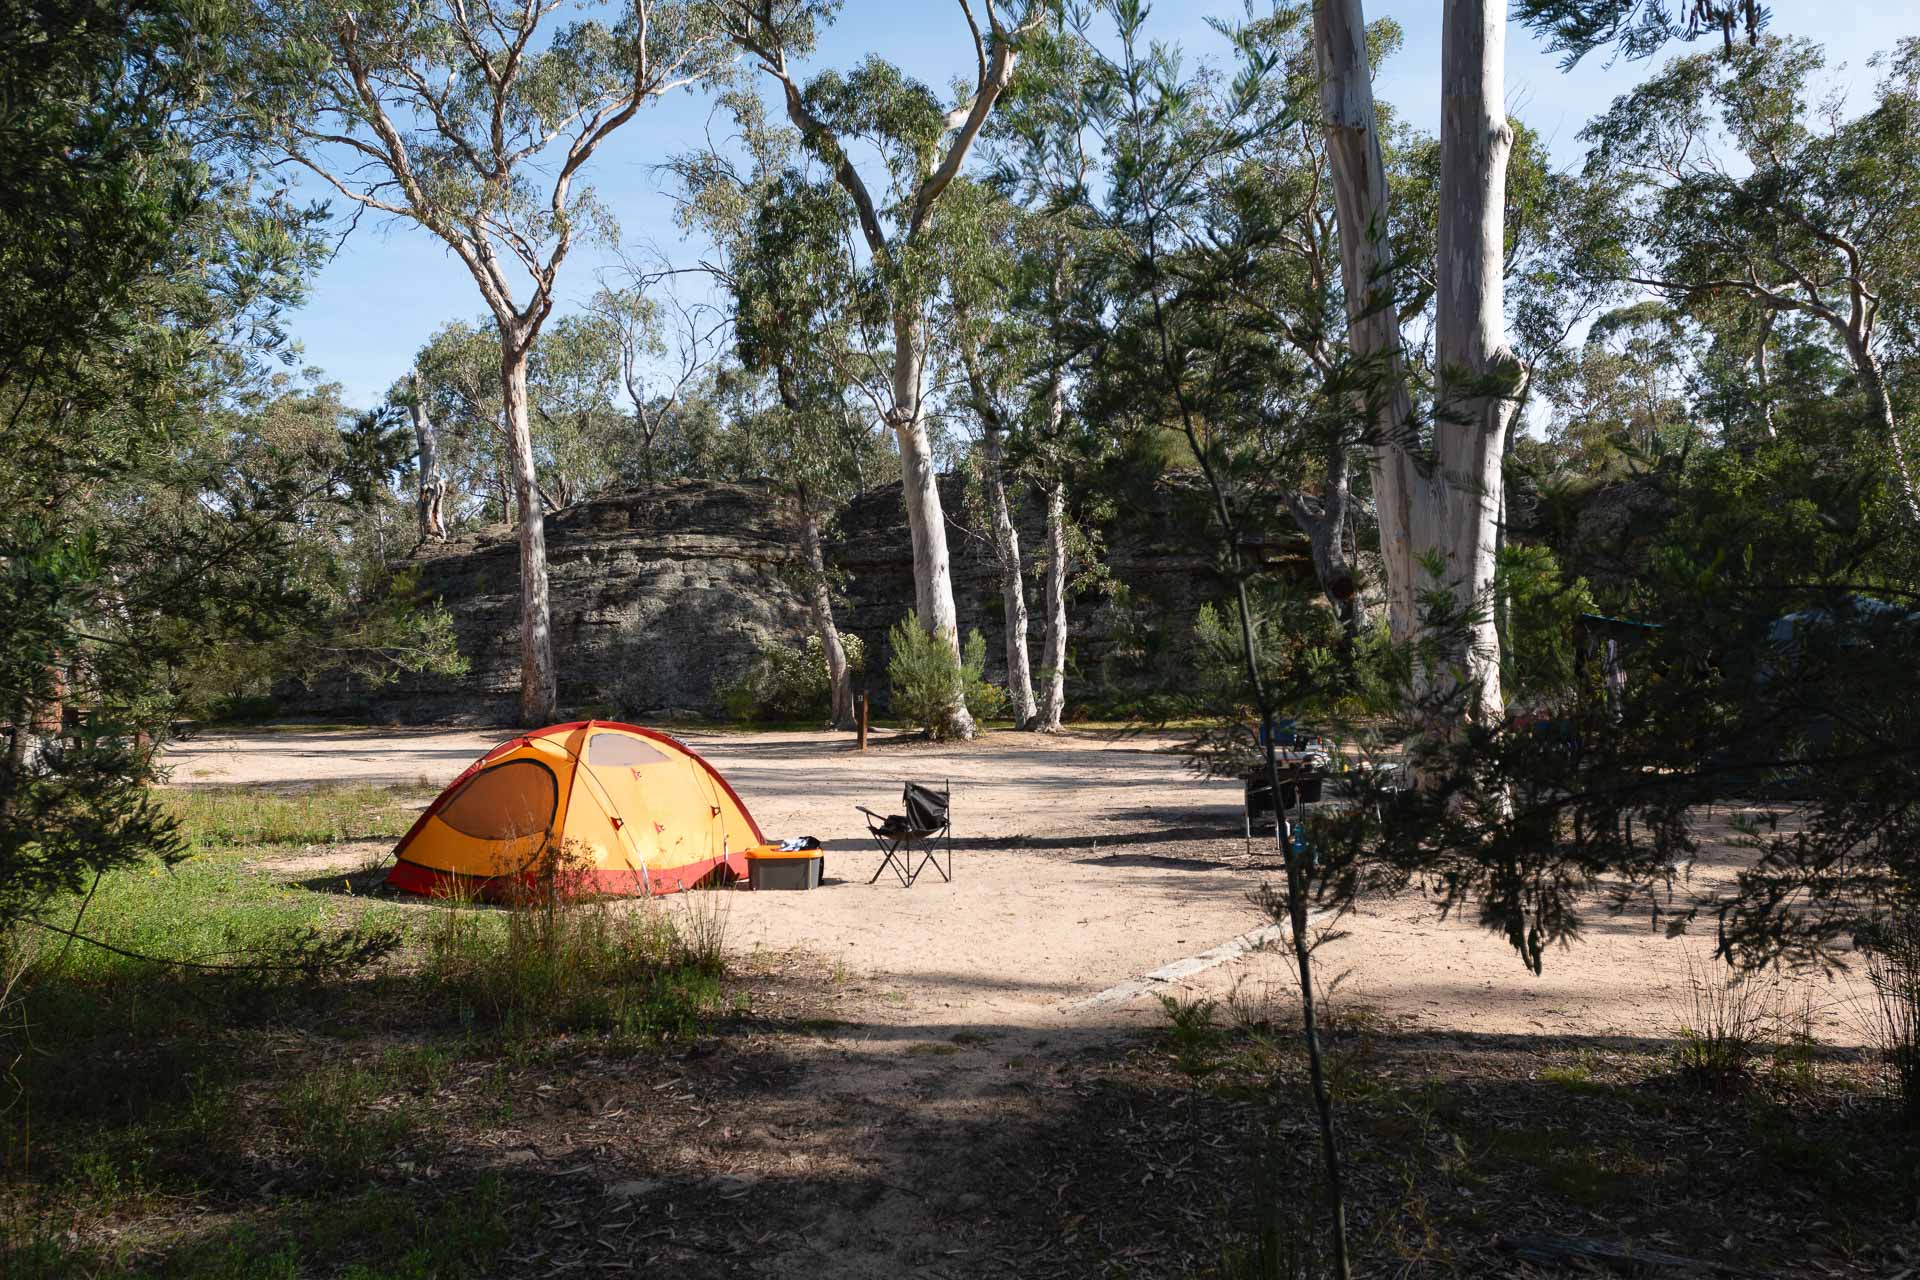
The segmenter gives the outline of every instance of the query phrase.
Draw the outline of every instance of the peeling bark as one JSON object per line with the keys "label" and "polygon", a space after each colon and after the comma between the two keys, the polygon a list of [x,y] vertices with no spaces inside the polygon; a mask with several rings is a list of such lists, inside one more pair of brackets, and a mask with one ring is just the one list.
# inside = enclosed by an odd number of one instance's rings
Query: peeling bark
{"label": "peeling bark", "polygon": [[831,726],[836,729],[851,729],[853,725],[853,705],[850,670],[843,643],[834,618],[830,588],[816,515],[803,487],[797,495],[802,553],[809,579],[807,595],[815,625],[820,634],[829,674]]}
{"label": "peeling bark", "polygon": [[1520,360],[1506,344],[1504,306],[1504,226],[1506,171],[1514,135],[1504,107],[1504,44],[1506,11],[1502,0],[1447,0],[1443,20],[1440,208],[1436,292],[1436,354],[1438,369],[1434,432],[1438,466],[1415,509],[1416,539],[1441,553],[1444,579],[1427,585],[1450,590],[1460,606],[1475,615],[1459,639],[1465,650],[1449,654],[1466,686],[1469,716],[1486,723],[1504,714],[1499,672],[1499,640],[1491,608],[1506,440],[1522,380]]}
{"label": "peeling bark", "polygon": [[1037,713],[1028,650],[1028,618],[1018,531],[1013,521],[1004,483],[1001,432],[992,417],[983,420],[984,481],[990,517],[993,523],[993,545],[999,569],[1004,611],[1004,634],[1008,670],[1007,683],[1015,726],[1030,729]]}
{"label": "peeling bark", "polygon": [[519,514],[522,674],[519,716],[526,727],[552,723],[557,714],[557,683],[552,653],[548,574],[544,530],[544,513],[536,478],[531,442],[527,387],[529,344],[502,328],[503,401],[515,498]]}
{"label": "peeling bark", "polygon": [[1328,156],[1340,236],[1341,266],[1352,353],[1373,374],[1362,407],[1372,432],[1369,461],[1385,570],[1390,627],[1396,641],[1410,640],[1414,629],[1413,489],[1424,479],[1408,446],[1414,418],[1390,276],[1392,255],[1388,242],[1388,191],[1378,138],[1361,0],[1317,0],[1315,7],[1315,52],[1320,74]]}
{"label": "peeling bark", "polygon": [[1056,480],[1045,488],[1046,518],[1046,542],[1044,580],[1044,635],[1040,674],[1041,684],[1033,727],[1037,732],[1060,732],[1065,703],[1064,686],[1068,632],[1067,601],[1069,572],[1064,482]]}

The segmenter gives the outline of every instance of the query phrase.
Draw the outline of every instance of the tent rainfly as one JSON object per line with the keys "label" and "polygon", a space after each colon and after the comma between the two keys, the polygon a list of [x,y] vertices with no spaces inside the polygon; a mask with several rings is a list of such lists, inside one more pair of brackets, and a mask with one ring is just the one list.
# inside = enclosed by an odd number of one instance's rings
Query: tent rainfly
{"label": "tent rainfly", "polygon": [[589,892],[664,894],[686,889],[713,875],[744,876],[748,849],[766,845],[761,831],[727,781],[703,757],[667,734],[623,723],[590,720],[551,726],[499,744],[470,766],[430,805],[396,847],[397,862],[387,883],[409,892],[445,896],[461,885],[490,898],[532,881],[548,850],[563,850]]}

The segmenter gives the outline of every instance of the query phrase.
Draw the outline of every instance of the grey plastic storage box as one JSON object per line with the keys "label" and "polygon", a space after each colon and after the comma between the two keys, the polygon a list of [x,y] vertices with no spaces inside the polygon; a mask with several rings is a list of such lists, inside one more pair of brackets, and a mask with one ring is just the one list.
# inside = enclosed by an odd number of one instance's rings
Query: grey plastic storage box
{"label": "grey plastic storage box", "polygon": [[749,884],[753,890],[808,890],[818,887],[821,881],[824,858],[818,849],[773,855],[748,855]]}

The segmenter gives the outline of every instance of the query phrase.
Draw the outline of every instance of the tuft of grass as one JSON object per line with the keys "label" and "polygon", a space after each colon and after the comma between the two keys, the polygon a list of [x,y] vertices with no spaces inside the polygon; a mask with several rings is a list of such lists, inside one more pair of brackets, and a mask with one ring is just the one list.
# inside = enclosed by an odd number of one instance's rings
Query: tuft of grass
{"label": "tuft of grass", "polygon": [[176,820],[190,851],[199,853],[248,848],[338,843],[351,840],[396,839],[407,831],[419,814],[407,804],[431,797],[435,791],[417,786],[382,787],[349,785],[321,786],[294,793],[248,788],[166,789],[160,792],[161,802]]}
{"label": "tuft of grass", "polygon": [[1868,959],[1868,975],[1874,994],[1872,1029],[1894,1093],[1908,1121],[1920,1126],[1920,908],[1912,908],[1892,918],[1861,940]]}
{"label": "tuft of grass", "polygon": [[[469,898],[450,900],[426,929],[423,978],[449,998],[464,1027],[524,1036],[554,1031],[595,1031],[646,1043],[688,1037],[723,1006],[725,914],[721,905],[683,904],[684,929],[654,900],[612,902],[571,892],[571,874],[564,865],[538,871],[531,886],[502,908],[483,907]],[[562,852],[554,861],[563,864],[579,855]],[[719,898],[697,891],[685,897]]]}
{"label": "tuft of grass", "polygon": [[1685,972],[1685,991],[1673,1054],[1677,1077],[1691,1087],[1712,1094],[1736,1093],[1751,1081],[1753,1062],[1772,1022],[1773,985],[1757,976],[1699,965],[1689,958]]}
{"label": "tuft of grass", "polygon": [[1538,1073],[1539,1080],[1545,1083],[1556,1085],[1575,1093],[1605,1093],[1605,1087],[1595,1082],[1590,1068],[1584,1062],[1567,1065],[1555,1065],[1541,1068]]}
{"label": "tuft of grass", "polygon": [[1170,1031],[1179,1070],[1196,1079],[1215,1070],[1214,1053],[1223,1036],[1216,1020],[1220,1002],[1210,998],[1198,997],[1187,1000],[1174,995],[1162,994],[1157,997],[1170,1024]]}

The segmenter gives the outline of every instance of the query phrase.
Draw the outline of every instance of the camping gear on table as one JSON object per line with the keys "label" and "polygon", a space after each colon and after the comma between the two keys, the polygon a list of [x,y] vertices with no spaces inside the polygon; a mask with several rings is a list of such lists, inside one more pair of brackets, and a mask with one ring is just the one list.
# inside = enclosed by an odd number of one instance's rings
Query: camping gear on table
{"label": "camping gear on table", "polygon": [[784,841],[779,846],[765,846],[750,850],[746,856],[750,888],[756,890],[808,890],[819,887],[823,876],[824,862],[822,847],[817,839],[806,837]]}
{"label": "camping gear on table", "polygon": [[496,745],[464,772],[429,806],[399,843],[388,883],[405,891],[441,896],[463,891],[494,899],[522,892],[661,894],[685,890],[710,878],[728,880],[748,875],[748,857],[769,844],[734,790],[706,759],[670,735],[628,724],[590,720],[550,726]]}
{"label": "camping gear on table", "polygon": [[1277,806],[1263,756],[1257,768],[1245,778],[1243,811],[1245,836],[1249,855],[1254,824],[1270,816],[1277,829],[1281,811],[1319,802],[1322,797],[1323,780],[1331,765],[1331,755],[1321,738],[1295,738],[1301,745],[1289,748],[1276,748],[1274,753],[1280,787]]}
{"label": "camping gear on table", "polygon": [[[900,879],[903,887],[911,887],[921,870],[931,863],[947,882],[951,882],[952,854],[950,815],[951,783],[949,779],[944,790],[910,782],[904,784],[902,804],[907,813],[883,816],[864,806],[855,806],[865,815],[869,831],[885,857],[868,883],[875,883],[883,872],[891,868]],[[911,866],[915,845],[924,846],[925,850],[918,867]],[[943,836],[947,865],[943,870],[938,860]]]}

